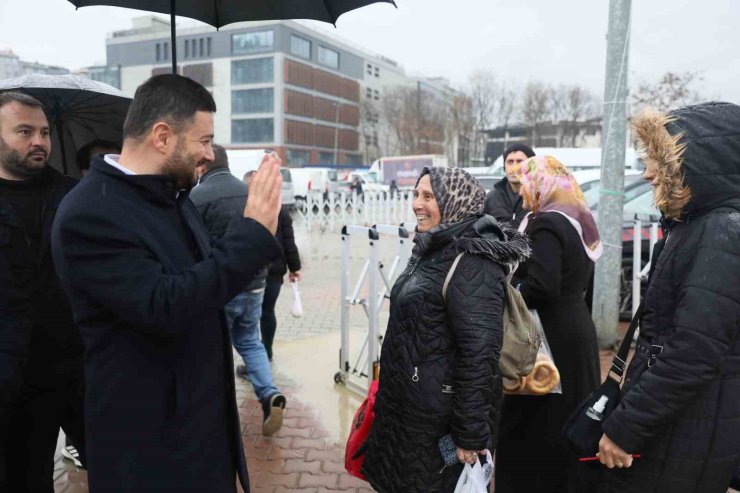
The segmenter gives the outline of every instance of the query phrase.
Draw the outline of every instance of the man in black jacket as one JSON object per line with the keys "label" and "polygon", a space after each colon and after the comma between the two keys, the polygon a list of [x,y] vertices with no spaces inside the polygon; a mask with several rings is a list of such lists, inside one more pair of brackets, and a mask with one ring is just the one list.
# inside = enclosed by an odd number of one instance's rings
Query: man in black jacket
{"label": "man in black jacket", "polygon": [[89,173],[61,204],[52,235],[54,259],[62,284],[69,295],[85,344],[87,462],[90,491],[107,492],[206,491],[216,493],[235,493],[237,473],[245,493],[249,487],[236,404],[232,352],[222,307],[245,287],[277,254],[276,230],[282,179],[279,172],[280,160],[269,156],[262,163],[243,213],[232,219],[223,237],[213,245],[197,210],[188,197],[197,165],[212,160],[214,99],[206,89],[190,79],[173,74],[154,76],[138,88],[124,124],[124,142],[121,155],[96,156]]}
{"label": "man in black jacket", "polygon": [[493,188],[486,196],[484,208],[484,213],[495,217],[500,223],[510,223],[514,228],[518,227],[527,212],[523,209],[521,196],[519,194],[520,184],[517,172],[522,162],[535,155],[534,151],[527,145],[517,143],[508,147],[503,153],[504,167],[506,176],[496,183]]}
{"label": "man in black jacket", "polygon": [[[263,426],[262,433],[267,436],[272,435],[281,428],[286,400],[274,384],[267,352],[260,338],[260,320],[268,270],[266,266],[235,298],[228,302],[224,308],[232,342],[244,361],[244,366],[239,366],[236,371],[250,380],[263,409]],[[241,215],[247,200],[247,185],[230,173],[227,154],[222,146],[213,144],[214,160],[198,167],[200,177],[198,186],[194,188],[190,195],[192,201],[198,209],[211,236],[216,239],[223,237],[231,220]]]}
{"label": "man in black jacket", "polygon": [[60,426],[79,443],[84,462],[82,340],[72,318],[72,313],[55,273],[50,248],[51,228],[59,203],[76,182],[48,166],[51,147],[48,122],[40,101],[19,92],[0,93],[0,331],[0,463],[0,491],[53,491],[53,460]]}

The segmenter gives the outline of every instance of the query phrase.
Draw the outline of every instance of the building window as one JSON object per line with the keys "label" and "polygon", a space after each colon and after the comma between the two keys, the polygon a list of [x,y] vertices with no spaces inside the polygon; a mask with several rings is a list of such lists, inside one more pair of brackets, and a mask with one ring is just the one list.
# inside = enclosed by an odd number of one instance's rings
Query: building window
{"label": "building window", "polygon": [[163,58],[165,61],[169,60],[169,44],[170,43],[166,42],[164,43],[163,44]]}
{"label": "building window", "polygon": [[186,40],[184,42],[184,56],[185,58],[189,58],[190,54],[189,46],[189,42],[190,41]]}
{"label": "building window", "polygon": [[378,90],[374,90],[373,92],[375,101],[380,99],[380,95]]}
{"label": "building window", "polygon": [[310,151],[306,151],[292,150],[289,149],[287,152],[287,164],[293,167],[297,167],[305,165],[310,164]]}
{"label": "building window", "polygon": [[207,55],[209,58],[212,54],[212,39],[213,38],[209,37],[207,39]]}
{"label": "building window", "polygon": [[372,89],[369,87],[367,87],[366,90],[366,96],[368,99],[372,99]]}
{"label": "building window", "polygon": [[232,54],[246,54],[263,52],[272,50],[274,45],[274,32],[270,30],[268,31],[261,31],[236,34],[232,35]]}
{"label": "building window", "polygon": [[373,71],[372,73],[372,65],[368,64],[367,65],[367,73],[368,75],[372,75]]}
{"label": "building window", "polygon": [[379,67],[376,66],[374,69],[374,76],[377,78],[379,78],[380,70],[379,72]]}
{"label": "building window", "polygon": [[319,46],[318,51],[318,62],[323,65],[336,69],[340,68],[339,67],[339,52],[326,48],[322,46]]}
{"label": "building window", "polygon": [[204,38],[200,38],[199,41],[199,56],[202,57],[203,57],[205,53],[204,48]]}
{"label": "building window", "polygon": [[290,49],[291,53],[300,57],[307,59],[311,59],[311,42],[308,40],[301,37],[295,35],[291,35],[291,44]]}
{"label": "building window", "polygon": [[272,88],[265,88],[263,89],[253,89],[232,91],[232,114],[255,113],[270,113],[274,111],[274,92]]}
{"label": "building window", "polygon": [[319,156],[319,164],[336,164],[335,161],[335,156],[334,152],[320,152],[318,158]]}
{"label": "building window", "polygon": [[356,165],[358,166],[364,164],[363,161],[362,155],[356,154],[346,154],[345,157],[345,163],[343,164]]}
{"label": "building window", "polygon": [[232,61],[231,84],[237,84],[262,83],[274,82],[274,65],[273,58],[257,58],[259,59],[242,60]]}
{"label": "building window", "polygon": [[156,43],[156,60],[158,63],[161,59],[160,43],[159,45],[159,43]]}
{"label": "building window", "polygon": [[232,143],[272,143],[274,140],[274,120],[271,118],[263,119],[232,120]]}

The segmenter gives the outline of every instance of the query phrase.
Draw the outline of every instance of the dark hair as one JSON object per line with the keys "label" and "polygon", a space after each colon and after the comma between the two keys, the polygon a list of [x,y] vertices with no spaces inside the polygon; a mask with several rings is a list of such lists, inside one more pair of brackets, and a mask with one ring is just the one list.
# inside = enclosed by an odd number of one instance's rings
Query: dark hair
{"label": "dark hair", "polygon": [[22,105],[32,107],[37,107],[43,109],[43,104],[39,100],[32,96],[22,92],[16,91],[9,91],[0,93],[0,109],[4,106],[13,102],[16,102]]}
{"label": "dark hair", "polygon": [[214,155],[214,160],[206,162],[205,167],[207,171],[210,171],[219,168],[229,169],[229,165],[228,158],[226,151],[224,147],[218,144],[212,144]]}
{"label": "dark hair", "polygon": [[114,142],[100,139],[96,139],[78,149],[76,156],[77,165],[80,170],[84,170],[89,169],[92,156],[90,154],[91,150],[96,147],[110,149],[114,149],[120,152],[121,146]]}
{"label": "dark hair", "polygon": [[532,148],[525,144],[518,143],[514,143],[505,149],[503,153],[503,161],[505,162],[508,155],[514,152],[524,152],[525,156],[529,158],[535,156],[535,153]]}
{"label": "dark hair", "polygon": [[197,111],[216,112],[216,104],[211,94],[201,85],[191,79],[175,74],[164,74],[152,77],[138,87],[135,94],[124,123],[123,132],[124,139],[139,139],[145,134],[158,122],[165,122],[173,127],[177,133],[181,132],[187,124],[192,122]]}

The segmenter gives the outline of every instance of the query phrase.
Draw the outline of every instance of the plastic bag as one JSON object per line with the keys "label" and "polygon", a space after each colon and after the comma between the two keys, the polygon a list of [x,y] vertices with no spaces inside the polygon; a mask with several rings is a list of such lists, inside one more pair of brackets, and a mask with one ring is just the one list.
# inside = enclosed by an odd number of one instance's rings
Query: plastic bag
{"label": "plastic bag", "polygon": [[513,380],[508,378],[503,378],[504,393],[518,395],[545,395],[551,393],[562,394],[562,388],[559,371],[555,365],[553,357],[539,317],[536,310],[530,310],[532,316],[536,319],[541,338],[541,342],[536,359],[535,365],[531,373],[525,377],[521,377],[517,380]]}
{"label": "plastic bag", "polygon": [[480,459],[473,465],[465,464],[462,472],[458,480],[454,493],[488,493],[488,488],[493,472],[493,466],[491,454],[487,452],[486,457],[486,464],[481,464]]}
{"label": "plastic bag", "polygon": [[303,315],[303,311],[301,299],[297,281],[291,282],[293,293],[293,301],[292,306],[290,312],[293,317],[299,318]]}

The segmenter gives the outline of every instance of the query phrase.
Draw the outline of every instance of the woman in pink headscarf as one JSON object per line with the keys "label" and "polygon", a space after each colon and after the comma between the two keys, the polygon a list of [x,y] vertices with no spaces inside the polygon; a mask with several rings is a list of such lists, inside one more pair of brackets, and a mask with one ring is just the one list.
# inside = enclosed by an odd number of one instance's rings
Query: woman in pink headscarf
{"label": "woman in pink headscarf", "polygon": [[593,216],[584,200],[580,187],[565,166],[551,156],[531,157],[522,164],[520,175],[523,206],[529,213],[520,225],[520,231],[525,231],[531,240],[532,256],[516,271],[513,283],[518,286],[529,308],[537,310],[561,377],[562,393],[542,396],[506,396],[503,403],[499,443],[496,453],[496,493],[578,492],[593,493],[597,488],[596,484],[600,471],[581,465],[560,440],[560,431],[567,418],[585,397],[600,384],[600,371],[596,333],[584,296],[592,275],[594,263],[602,253],[602,246]]}

